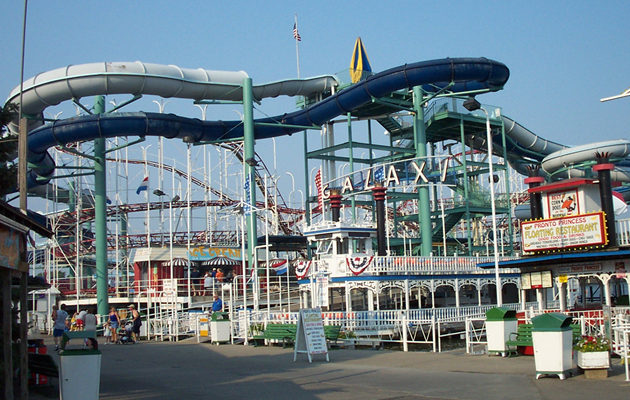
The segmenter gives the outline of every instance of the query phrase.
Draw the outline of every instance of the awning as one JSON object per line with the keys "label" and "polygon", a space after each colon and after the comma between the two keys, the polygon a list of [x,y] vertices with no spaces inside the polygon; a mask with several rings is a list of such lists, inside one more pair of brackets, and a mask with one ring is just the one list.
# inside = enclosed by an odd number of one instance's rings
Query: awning
{"label": "awning", "polygon": [[[187,259],[177,257],[172,259],[173,260],[163,261],[160,265],[166,267],[171,266],[171,261],[173,262],[173,266],[177,266],[178,267],[183,266],[187,266],[189,261]],[[194,265],[193,261],[192,263],[191,261],[191,265]]]}
{"label": "awning", "polygon": [[[285,259],[270,259],[269,262],[269,267],[272,268],[276,268],[285,264],[288,261]],[[259,262],[259,267],[264,268],[268,267],[267,266],[267,262],[268,261],[264,260]]]}
{"label": "awning", "polygon": [[202,265],[207,266],[217,267],[234,266],[239,265],[242,263],[240,261],[236,260],[223,256],[218,256],[208,260],[202,261]]}

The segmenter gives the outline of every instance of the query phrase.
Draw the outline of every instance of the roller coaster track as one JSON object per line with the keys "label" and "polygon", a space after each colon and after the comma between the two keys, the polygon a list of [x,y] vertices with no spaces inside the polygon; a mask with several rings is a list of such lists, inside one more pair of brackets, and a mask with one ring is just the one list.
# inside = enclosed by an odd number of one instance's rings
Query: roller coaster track
{"label": "roller coaster track", "polygon": [[[180,247],[185,247],[189,242],[196,246],[201,243],[222,246],[238,247],[240,244],[238,237],[239,233],[235,231],[191,231],[190,234],[187,232],[173,232],[173,246]],[[165,232],[163,233],[151,233],[148,238],[146,234],[122,235],[108,235],[107,240],[107,245],[108,251],[114,251],[119,249],[142,248],[150,247],[154,248],[170,246],[171,241],[169,233]],[[62,243],[53,248],[53,255],[60,259],[65,259],[69,262],[73,262],[76,255],[76,242]],[[95,245],[96,239],[93,237],[84,237],[80,244],[80,254],[83,255],[95,253]]]}
{"label": "roller coaster track", "polygon": [[[275,204],[275,198],[268,189],[266,202],[257,202],[256,209],[270,208],[276,210],[279,227],[284,234],[300,234],[300,228],[298,222],[304,217],[304,210],[291,208],[287,206],[283,196],[278,192],[277,197],[281,203],[280,205]],[[107,215],[112,216],[119,213],[138,212],[156,209],[163,209],[165,204],[169,207],[180,208],[189,206],[187,201],[179,201],[175,202],[163,202],[141,203],[129,205],[108,206]],[[221,191],[215,189],[202,180],[191,175],[190,179],[192,183],[211,192],[222,200],[206,201],[190,201],[190,207],[216,206],[220,207],[237,205],[241,200],[234,200]],[[150,160],[140,160],[132,159],[124,161],[131,164],[140,165],[146,165],[173,173],[184,179],[188,180],[188,173],[170,165]],[[265,194],[265,185],[261,170],[272,176],[263,161],[256,153],[256,160],[260,168],[255,168],[256,182],[261,192]],[[65,212],[55,223],[60,227],[75,225],[77,212],[69,213]],[[243,158],[242,146],[235,143],[225,143],[218,145],[229,150],[242,162]],[[94,208],[85,208],[80,211],[79,222],[86,222],[94,218]],[[265,215],[258,213],[258,218],[268,223]],[[114,158],[106,158],[111,162],[123,162]],[[58,147],[59,151],[75,155],[62,148]],[[289,220],[285,215],[292,215]]]}

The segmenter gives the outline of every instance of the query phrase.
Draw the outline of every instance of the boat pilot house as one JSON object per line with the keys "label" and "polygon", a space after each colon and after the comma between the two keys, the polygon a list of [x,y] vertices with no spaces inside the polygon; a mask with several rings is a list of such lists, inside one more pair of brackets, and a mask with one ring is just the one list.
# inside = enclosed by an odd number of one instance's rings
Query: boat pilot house
{"label": "boat pilot house", "polygon": [[[610,171],[615,167],[608,163],[600,163],[593,166],[593,171],[597,173],[599,179],[575,178],[543,184],[543,177],[531,176],[525,180],[529,188],[531,218],[521,222],[521,245],[522,257],[514,260],[500,261],[500,268],[521,268],[521,288],[524,299],[527,291],[535,291],[540,309],[548,308],[546,302],[557,297],[560,310],[588,308],[590,304],[615,305],[627,304],[627,272],[630,267],[630,248],[622,227],[618,233],[613,203],[615,196],[622,196],[612,190]],[[493,263],[483,263],[481,268],[493,268]]]}

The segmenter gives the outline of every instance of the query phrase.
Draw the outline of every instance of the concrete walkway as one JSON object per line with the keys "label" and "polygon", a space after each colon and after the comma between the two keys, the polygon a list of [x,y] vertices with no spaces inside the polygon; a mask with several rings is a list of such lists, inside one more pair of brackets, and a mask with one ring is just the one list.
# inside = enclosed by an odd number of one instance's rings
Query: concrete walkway
{"label": "concrete walkway", "polygon": [[[279,347],[197,344],[194,338],[177,343],[163,342],[144,342],[133,345],[100,345],[103,354],[100,389],[101,399],[296,399],[412,399],[423,400],[446,399],[518,399],[529,400],[542,399],[601,400],[630,398],[630,383],[625,381],[624,371],[618,359],[613,359],[613,368],[606,380],[586,380],[582,374],[561,381],[556,377],[535,379],[534,357],[525,356],[508,358],[466,355],[462,349],[440,353],[361,349],[357,350],[331,350],[329,363],[319,360],[309,364],[305,355],[299,355],[297,362],[293,363],[293,350]],[[32,400],[56,397],[58,381],[53,379],[53,388],[31,391]]]}

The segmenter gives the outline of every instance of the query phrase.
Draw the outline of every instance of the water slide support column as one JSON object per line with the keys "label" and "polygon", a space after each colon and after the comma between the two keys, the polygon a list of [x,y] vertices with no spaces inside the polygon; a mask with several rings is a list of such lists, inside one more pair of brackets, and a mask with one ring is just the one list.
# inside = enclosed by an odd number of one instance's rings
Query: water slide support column
{"label": "water slide support column", "polygon": [[[432,248],[432,238],[430,214],[429,194],[429,190],[427,186],[423,185],[418,187],[418,191],[419,195],[418,200],[418,215],[422,241],[421,246],[421,256],[426,257],[430,255]],[[423,92],[420,86],[414,86],[413,91],[414,117],[413,132],[417,158],[426,158],[427,154],[426,145],[427,145],[426,132],[426,128],[424,123]]]}
{"label": "water slide support column", "polygon": [[243,113],[244,135],[244,156],[246,176],[249,177],[249,194],[250,204],[248,208],[250,211],[247,217],[247,237],[248,235],[247,261],[250,268],[257,268],[253,264],[253,257],[257,241],[257,230],[255,210],[256,201],[255,192],[256,187],[254,170],[255,166],[248,163],[248,160],[254,160],[254,149],[255,145],[254,132],[253,107],[252,78],[245,78],[243,81]]}
{"label": "water slide support column", "polygon": [[[94,140],[95,208],[96,263],[97,289],[97,314],[104,316],[108,314],[107,269],[107,236],[106,213],[106,171],[105,148],[105,138],[100,137]],[[95,115],[105,113],[104,96],[97,96],[94,108]]]}

